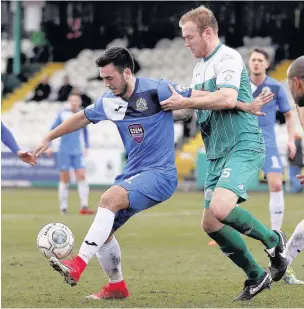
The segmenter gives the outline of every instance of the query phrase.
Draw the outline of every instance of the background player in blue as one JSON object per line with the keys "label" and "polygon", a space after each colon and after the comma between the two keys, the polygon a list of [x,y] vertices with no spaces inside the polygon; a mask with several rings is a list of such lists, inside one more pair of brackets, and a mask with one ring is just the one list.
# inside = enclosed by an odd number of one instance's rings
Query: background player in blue
{"label": "background player in blue", "polygon": [[[134,69],[134,62],[132,57],[126,49],[120,48],[109,48],[96,62],[105,84],[111,91],[105,93],[96,103],[77,113],[48,134],[34,152],[34,156],[38,156],[48,148],[49,142],[56,138],[84,127],[91,122],[95,123],[107,119],[113,121],[117,126],[129,158],[122,175],[117,177],[113,186],[104,193],[101,197],[95,218],[80,248],[78,256],[70,260],[60,261],[56,259],[50,259],[51,266],[63,275],[68,284],[75,285],[90,259],[96,255],[102,267],[109,278],[109,284],[98,293],[90,295],[89,298],[97,299],[106,298],[124,298],[130,295],[122,276],[120,247],[113,233],[126,222],[133,215],[167,200],[175,191],[177,184],[177,173],[175,165],[173,112],[163,112],[159,103],[160,99],[169,97],[171,92],[166,81],[143,78],[137,78],[133,75]],[[191,96],[191,89],[178,85],[174,85],[175,89],[184,96]]]}
{"label": "background player in blue", "polygon": [[[81,135],[83,132],[85,147],[85,155],[89,147],[88,134],[87,128],[85,126],[82,130],[78,130],[66,135],[61,138],[57,158],[58,167],[60,171],[59,194],[60,211],[63,215],[67,213],[68,203],[68,197],[70,174],[69,175],[70,169],[74,169],[76,178],[81,207],[80,214],[92,214],[95,212],[88,208],[88,203],[89,187],[86,180],[85,167],[85,161],[83,147],[81,141]],[[58,113],[57,117],[51,127],[52,130],[61,124],[65,120],[69,118],[80,110],[81,102],[81,97],[77,94],[71,94],[68,98],[69,107],[62,110]],[[51,156],[51,148],[49,148],[46,155]]]}
{"label": "background player in blue", "polygon": [[163,112],[159,102],[171,96],[170,86],[184,97],[195,96],[201,96],[203,92],[193,90],[181,85],[171,84],[167,81],[142,78],[137,78],[133,75],[134,69],[133,58],[127,50],[122,48],[109,48],[96,62],[105,84],[111,91],[106,93],[94,104],[72,116],[45,137],[34,152],[34,156],[38,156],[46,150],[50,141],[56,138],[84,127],[91,122],[95,123],[104,120],[112,120],[117,126],[125,147],[128,159],[122,175],[117,176],[114,185],[101,196],[96,216],[80,248],[78,256],[70,260],[59,261],[55,259],[50,260],[52,267],[63,275],[67,283],[71,285],[76,284],[89,261],[95,253],[101,266],[109,278],[109,283],[98,293],[87,296],[92,299],[113,298],[125,298],[129,296],[129,292],[123,279],[121,268],[121,254],[119,245],[113,233],[135,214],[158,204],[168,199],[175,191],[177,184],[177,173],[175,165],[173,112]]}
{"label": "background player in blue", "polygon": [[31,165],[35,165],[34,158],[32,154],[26,151],[21,151],[13,135],[9,129],[1,122],[1,141],[16,155],[17,155],[20,160]]}
{"label": "background player in blue", "polygon": [[282,177],[283,169],[281,160],[277,145],[274,127],[276,119],[276,111],[278,110],[284,114],[286,120],[289,138],[287,146],[288,148],[288,153],[291,158],[295,157],[296,150],[294,134],[295,136],[294,122],[291,109],[288,100],[287,96],[283,87],[280,83],[268,76],[266,72],[269,66],[269,57],[266,51],[259,49],[255,49],[250,53],[249,64],[251,84],[253,95],[256,98],[262,91],[272,91],[275,95],[273,100],[263,107],[262,111],[267,114],[263,117],[258,117],[259,125],[262,130],[264,137],[266,149],[266,156],[263,170],[267,178],[270,194],[269,207],[271,222],[271,228],[277,230],[281,230],[284,212],[284,199],[282,183]]}

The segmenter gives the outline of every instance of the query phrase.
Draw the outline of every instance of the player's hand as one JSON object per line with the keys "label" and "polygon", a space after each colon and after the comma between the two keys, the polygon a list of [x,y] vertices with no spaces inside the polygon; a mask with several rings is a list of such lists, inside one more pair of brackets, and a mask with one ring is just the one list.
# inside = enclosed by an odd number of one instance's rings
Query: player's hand
{"label": "player's hand", "polygon": [[262,92],[249,106],[248,108],[249,108],[248,112],[254,115],[259,116],[265,116],[266,114],[265,112],[261,112],[261,109],[268,103],[273,100],[274,94],[275,93],[270,92],[266,93]]}
{"label": "player's hand", "polygon": [[296,153],[296,146],[294,141],[288,141],[287,146],[288,155],[290,159],[293,159],[295,157]]}
{"label": "player's hand", "polygon": [[304,174],[300,174],[295,177],[300,180],[300,182],[304,187]]}
{"label": "player's hand", "polygon": [[33,154],[35,161],[36,164],[36,157],[38,157],[42,155],[42,153],[44,153],[49,147],[49,141],[47,140],[42,140],[38,146],[36,148],[33,153]]}
{"label": "player's hand", "polygon": [[29,164],[33,166],[36,165],[36,164],[33,154],[26,151],[18,151],[17,154],[18,158],[24,162]]}
{"label": "player's hand", "polygon": [[174,88],[174,87],[169,84],[170,85],[168,85],[172,93],[172,94],[169,98],[165,100],[160,102],[160,104],[163,110],[166,111],[171,111],[183,109],[185,108],[183,101],[184,101],[184,97],[179,94]]}

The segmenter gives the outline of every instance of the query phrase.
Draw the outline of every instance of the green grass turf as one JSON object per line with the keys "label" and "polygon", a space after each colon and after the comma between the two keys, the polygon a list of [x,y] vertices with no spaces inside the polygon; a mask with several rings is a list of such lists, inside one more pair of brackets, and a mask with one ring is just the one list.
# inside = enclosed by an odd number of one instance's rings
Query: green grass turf
{"label": "green grass turf", "polygon": [[[283,282],[275,283],[272,290],[263,292],[250,302],[244,303],[237,303],[230,301],[242,290],[245,277],[242,271],[238,268],[215,247],[207,247],[208,238],[199,227],[203,201],[203,193],[186,193],[178,192],[167,202],[135,216],[123,227],[116,234],[122,250],[124,277],[132,294],[129,299],[117,301],[83,301],[83,297],[97,291],[107,280],[96,259],[92,260],[77,286],[73,288],[64,283],[63,278],[51,269],[46,258],[41,255],[36,247],[36,237],[41,227],[50,222],[64,222],[74,231],[76,241],[74,253],[76,253],[92,221],[93,216],[78,216],[79,201],[76,191],[70,191],[70,215],[62,217],[58,212],[57,191],[53,190],[24,189],[18,190],[2,190],[2,307],[39,307],[43,308],[110,307],[225,307],[304,307],[304,286],[288,286]],[[286,210],[283,227],[289,238],[297,224],[303,217],[304,210],[303,195],[288,195],[285,200]],[[268,195],[263,193],[251,193],[249,201],[242,205],[268,225],[269,220],[268,209]],[[247,242],[255,257],[265,268],[269,262],[261,244],[246,237]],[[294,262],[294,268],[299,278],[304,279],[304,256],[300,254]],[[90,205],[97,205],[101,192],[94,191],[90,193]]]}

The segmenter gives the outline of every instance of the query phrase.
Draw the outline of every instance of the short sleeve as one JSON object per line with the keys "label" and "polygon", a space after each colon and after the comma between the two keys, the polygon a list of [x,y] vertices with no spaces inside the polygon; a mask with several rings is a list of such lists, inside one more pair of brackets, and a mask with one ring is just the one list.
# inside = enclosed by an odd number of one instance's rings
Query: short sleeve
{"label": "short sleeve", "polygon": [[97,123],[100,121],[109,119],[106,116],[103,105],[103,98],[101,97],[95,103],[88,106],[84,109],[84,113],[88,120],[92,122],[93,123]]}
{"label": "short sleeve", "polygon": [[240,84],[242,72],[244,67],[243,61],[240,55],[231,51],[227,51],[221,55],[219,61],[216,66],[216,85],[217,89],[224,88],[231,88],[239,91]]}
{"label": "short sleeve", "polygon": [[280,112],[285,113],[291,110],[291,108],[288,99],[287,95],[283,87],[280,84],[279,89],[277,96],[277,101],[278,107]]}
{"label": "short sleeve", "polygon": [[192,89],[186,86],[180,85],[163,79],[159,81],[157,88],[157,90],[159,101],[162,101],[168,99],[171,95],[172,94],[170,89],[168,85],[172,85],[177,92],[184,97],[190,97],[192,92]]}

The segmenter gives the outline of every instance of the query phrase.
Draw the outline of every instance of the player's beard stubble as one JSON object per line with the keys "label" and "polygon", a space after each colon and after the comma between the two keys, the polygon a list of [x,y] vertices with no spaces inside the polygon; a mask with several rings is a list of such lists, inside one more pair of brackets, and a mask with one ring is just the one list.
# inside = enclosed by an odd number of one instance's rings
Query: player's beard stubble
{"label": "player's beard stubble", "polygon": [[122,83],[122,87],[121,91],[119,95],[120,97],[124,97],[124,96],[126,93],[128,88],[128,84],[124,78],[123,74],[121,74]]}

